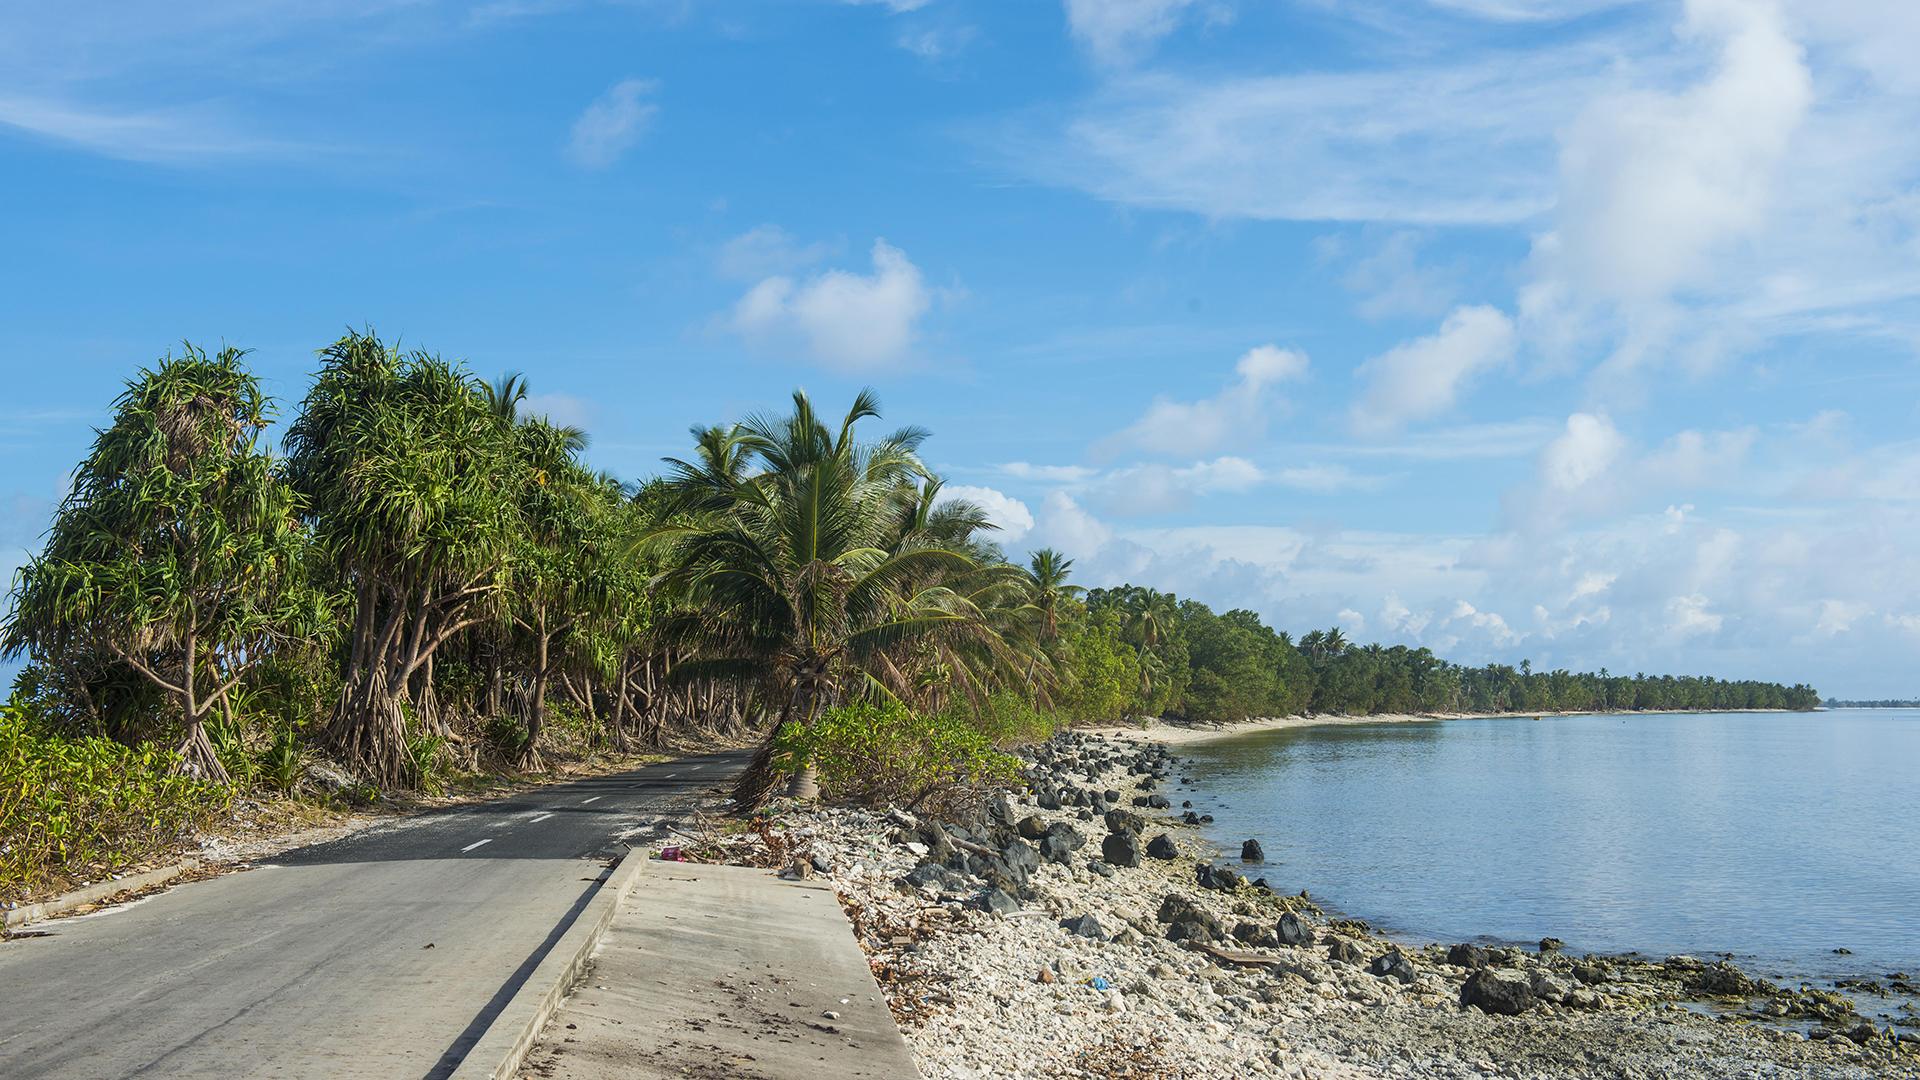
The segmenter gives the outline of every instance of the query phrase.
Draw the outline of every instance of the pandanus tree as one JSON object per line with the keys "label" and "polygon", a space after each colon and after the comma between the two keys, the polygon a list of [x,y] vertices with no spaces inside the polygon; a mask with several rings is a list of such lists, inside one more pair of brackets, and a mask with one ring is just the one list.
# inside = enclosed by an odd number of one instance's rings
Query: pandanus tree
{"label": "pandanus tree", "polygon": [[[857,693],[910,697],[914,683],[905,665],[916,648],[944,649],[955,664],[965,664],[962,645],[984,646],[992,632],[979,609],[947,580],[978,569],[976,561],[933,528],[953,523],[929,512],[922,493],[932,478],[916,454],[927,432],[908,427],[869,444],[856,440],[855,425],[880,413],[872,393],[862,392],[836,427],[819,417],[806,394],[797,392],[788,417],[755,416],[734,429],[701,431],[695,461],[670,460],[669,490],[691,519],[657,534],[672,549],[670,581],[684,592],[693,613],[681,631],[697,656],[680,673],[759,680],[764,697],[778,708],[772,729],[735,788],[735,801],[748,808],[763,803],[779,778],[775,746],[787,724],[810,726],[823,710]],[[811,771],[803,766],[795,777],[794,794],[812,796]]]}
{"label": "pandanus tree", "polygon": [[45,548],[19,575],[0,650],[54,664],[67,652],[111,656],[164,693],[182,730],[179,753],[183,770],[220,782],[227,778],[206,730],[209,714],[232,707],[231,694],[274,639],[292,633],[311,633],[327,619],[320,596],[303,584],[302,539],[293,492],[281,479],[261,440],[270,405],[234,348],[210,356],[190,345],[137,376],[115,403],[113,422],[99,433],[54,521]]}
{"label": "pandanus tree", "polygon": [[539,766],[538,745],[545,723],[550,682],[569,656],[558,644],[572,637],[585,641],[593,620],[608,613],[613,600],[621,594],[617,579],[622,569],[622,538],[613,532],[615,507],[602,481],[579,465],[578,454],[587,445],[583,432],[536,417],[518,422],[513,433],[517,496],[512,534],[513,567],[510,594],[505,603],[512,620],[529,642],[527,665],[531,683],[522,764]]}
{"label": "pandanus tree", "polygon": [[289,480],[303,499],[319,554],[352,601],[342,688],[328,726],[330,739],[342,754],[386,784],[406,784],[417,778],[413,742],[438,724],[431,663],[441,645],[470,626],[496,618],[509,564],[515,469],[513,426],[484,386],[457,363],[384,345],[371,334],[350,333],[321,352],[322,367],[287,438]]}

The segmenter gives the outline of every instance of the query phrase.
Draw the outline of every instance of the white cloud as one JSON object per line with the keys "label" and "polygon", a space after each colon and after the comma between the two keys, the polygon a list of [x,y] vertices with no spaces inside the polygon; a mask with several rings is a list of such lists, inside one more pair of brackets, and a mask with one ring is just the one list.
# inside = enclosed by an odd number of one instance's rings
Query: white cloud
{"label": "white cloud", "polygon": [[1854,622],[1872,612],[1871,606],[1863,602],[1852,602],[1829,598],[1820,601],[1818,618],[1815,627],[1815,633],[1830,637],[1849,631]]}
{"label": "white cloud", "polygon": [[762,224],[729,239],[721,247],[716,258],[716,268],[725,277],[744,280],[751,280],[773,275],[788,274],[820,262],[834,251],[834,246],[823,242],[803,244],[785,229],[773,224]]}
{"label": "white cloud", "polygon": [[914,344],[920,319],[931,309],[933,298],[918,269],[902,251],[878,239],[872,249],[873,272],[867,275],[831,269],[802,281],[783,275],[769,277],[756,284],[733,306],[730,327],[750,340],[770,345],[797,339],[815,359],[833,368],[853,371],[874,370],[906,360]]}
{"label": "white cloud", "polygon": [[1326,494],[1341,492],[1376,490],[1385,484],[1387,478],[1357,473],[1345,466],[1336,464],[1312,464],[1281,469],[1273,475],[1273,480],[1281,485],[1298,490]]}
{"label": "white cloud", "polygon": [[1203,5],[1194,0],[1064,0],[1070,32],[1095,58],[1107,63],[1122,63],[1132,59],[1175,29],[1184,17],[1198,6],[1213,10],[1215,18],[1225,18],[1224,10],[1216,5]]}
{"label": "white cloud", "polygon": [[1590,484],[1607,472],[1620,457],[1626,445],[1625,439],[1606,416],[1577,412],[1569,417],[1564,433],[1547,447],[1541,457],[1542,478],[1550,488],[1565,492],[1575,491]]}
{"label": "white cloud", "polygon": [[998,469],[1008,475],[1017,478],[1052,483],[1078,483],[1097,475],[1097,470],[1086,466],[1068,465],[1035,464],[1022,461],[1003,463]]}
{"label": "white cloud", "polygon": [[604,94],[589,105],[573,123],[567,153],[576,164],[589,169],[602,169],[610,166],[633,147],[651,124],[658,111],[658,106],[647,98],[658,90],[657,80],[630,78],[616,83]]}
{"label": "white cloud", "polygon": [[1246,459],[1232,455],[1177,468],[1155,463],[1135,465],[1109,471],[1089,488],[1088,494],[1105,510],[1111,513],[1136,516],[1169,512],[1186,507],[1197,497],[1221,493],[1242,493],[1259,486],[1267,479],[1258,467]]}
{"label": "white cloud", "polygon": [[1669,617],[1668,629],[1672,637],[1679,639],[1719,633],[1724,622],[1724,616],[1709,610],[1709,599],[1703,595],[1696,593],[1672,598],[1667,605],[1667,613]]}
{"label": "white cloud", "polygon": [[1000,530],[991,538],[1008,543],[1018,542],[1034,528],[1034,517],[1025,503],[993,488],[969,485],[947,485],[940,490],[940,501],[961,500],[973,503],[981,508]]}
{"label": "white cloud", "polygon": [[1618,575],[1609,573],[1591,572],[1582,575],[1569,596],[1569,603],[1588,597],[1602,594],[1612,586]]}
{"label": "white cloud", "polygon": [[1113,538],[1113,531],[1097,518],[1085,510],[1067,493],[1055,490],[1046,496],[1032,534],[1034,543],[1055,547],[1073,557],[1101,552]]}
{"label": "white cloud", "polygon": [[1309,362],[1305,353],[1264,344],[1246,352],[1235,365],[1237,379],[1212,398],[1187,403],[1159,397],[1139,420],[1106,442],[1108,453],[1119,447],[1130,447],[1156,454],[1191,456],[1259,437],[1265,431],[1271,389],[1279,383],[1304,378]]}
{"label": "white cloud", "polygon": [[1554,134],[1604,82],[1615,53],[1609,45],[1578,44],[1488,55],[1444,66],[1398,63],[1371,70],[1275,75],[1180,76],[1141,73],[1112,81],[1055,127],[1036,129],[1037,119],[1023,119],[994,134],[994,141],[1012,169],[1128,206],[1193,212],[1209,218],[1457,224],[1517,223],[1532,219],[1553,206]]}
{"label": "white cloud", "polygon": [[1514,325],[1503,313],[1487,305],[1455,308],[1435,334],[1404,343],[1363,363],[1356,374],[1367,382],[1367,388],[1351,414],[1355,427],[1366,434],[1393,430],[1408,421],[1436,415],[1451,408],[1463,387],[1478,375],[1511,362],[1515,349]]}
{"label": "white cloud", "polygon": [[307,156],[321,151],[318,147],[247,131],[227,116],[209,106],[123,109],[20,96],[0,96],[0,130],[10,129],[110,157],[155,164],[206,164],[211,159]]}

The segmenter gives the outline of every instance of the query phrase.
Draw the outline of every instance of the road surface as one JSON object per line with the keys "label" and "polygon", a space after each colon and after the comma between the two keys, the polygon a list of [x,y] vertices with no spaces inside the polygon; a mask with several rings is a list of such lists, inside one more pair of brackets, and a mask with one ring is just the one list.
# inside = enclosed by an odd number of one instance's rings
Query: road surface
{"label": "road surface", "polygon": [[47,934],[0,943],[0,1076],[10,1080],[108,1080],[112,1078],[421,1078],[447,1075],[591,897],[603,860],[664,817],[678,816],[740,769],[745,755],[728,753],[678,760],[618,775],[572,782],[372,828],[337,841],[289,851],[252,870],[180,886],[140,902],[27,927]]}

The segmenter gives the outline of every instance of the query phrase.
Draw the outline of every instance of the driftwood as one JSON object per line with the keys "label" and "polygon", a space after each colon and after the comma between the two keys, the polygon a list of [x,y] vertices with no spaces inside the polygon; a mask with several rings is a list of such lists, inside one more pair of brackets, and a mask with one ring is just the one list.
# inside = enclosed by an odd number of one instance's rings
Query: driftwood
{"label": "driftwood", "polygon": [[1197,949],[1219,961],[1244,967],[1265,967],[1282,966],[1287,963],[1285,958],[1222,949],[1210,944],[1196,943]]}

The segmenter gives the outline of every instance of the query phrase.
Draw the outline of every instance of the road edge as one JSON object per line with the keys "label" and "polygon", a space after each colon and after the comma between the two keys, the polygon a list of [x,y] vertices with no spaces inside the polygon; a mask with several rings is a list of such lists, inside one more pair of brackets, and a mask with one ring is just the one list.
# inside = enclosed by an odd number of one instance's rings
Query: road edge
{"label": "road edge", "polygon": [[175,864],[96,883],[50,899],[23,905],[0,914],[0,925],[7,930],[69,912],[83,906],[103,901],[125,892],[144,890],[163,885],[201,866],[200,860],[187,860]]}
{"label": "road edge", "polygon": [[511,1080],[538,1039],[539,1035],[579,978],[583,968],[626,894],[630,892],[649,860],[644,848],[630,849],[606,877],[591,900],[454,1069],[447,1080]]}

